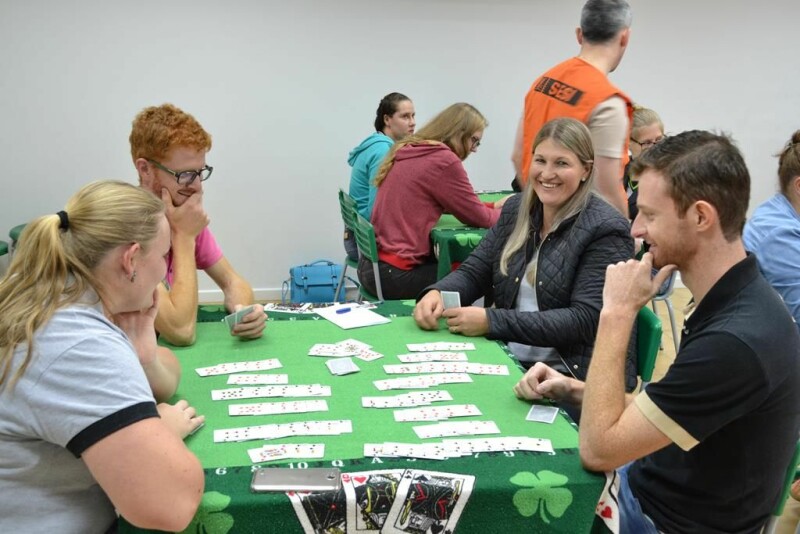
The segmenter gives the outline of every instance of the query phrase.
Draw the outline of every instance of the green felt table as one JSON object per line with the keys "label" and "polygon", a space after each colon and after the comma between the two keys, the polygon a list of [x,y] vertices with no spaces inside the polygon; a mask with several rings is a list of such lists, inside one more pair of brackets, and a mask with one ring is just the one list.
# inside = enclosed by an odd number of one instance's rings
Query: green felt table
{"label": "green felt table", "polygon": [[[206,426],[185,441],[199,458],[207,473],[204,500],[188,532],[226,533],[265,532],[303,532],[288,498],[283,494],[253,494],[248,490],[253,468],[246,450],[260,446],[265,442],[213,443],[214,429],[296,421],[346,419],[352,420],[353,433],[336,436],[308,436],[273,440],[269,443],[325,443],[325,458],[317,460],[283,462],[296,468],[336,465],[346,472],[407,467],[476,475],[475,486],[456,532],[589,532],[604,477],[582,470],[577,453],[577,431],[572,422],[562,414],[553,425],[525,421],[530,403],[516,399],[510,390],[522,374],[500,345],[482,338],[470,338],[477,350],[468,352],[469,361],[509,365],[509,376],[472,375],[473,383],[440,385],[452,394],[453,403],[475,403],[484,416],[457,420],[493,420],[505,436],[527,436],[551,439],[556,454],[521,452],[487,453],[441,461],[363,457],[363,443],[395,441],[416,443],[440,440],[420,440],[411,428],[417,423],[396,423],[391,409],[362,408],[361,396],[397,395],[407,390],[379,391],[371,381],[399,375],[386,375],[382,365],[400,363],[395,355],[407,352],[406,343],[466,340],[442,330],[431,332],[419,330],[410,317],[394,317],[389,324],[344,331],[326,320],[271,321],[262,339],[246,342],[230,336],[224,324],[218,322],[198,323],[197,342],[193,347],[173,348],[183,367],[183,379],[174,400],[185,398],[206,416]],[[284,366],[269,373],[287,373],[291,384],[321,383],[332,386],[328,412],[232,417],[227,414],[228,401],[211,401],[210,390],[227,388],[227,375],[200,377],[193,369],[222,362],[257,360],[276,357]],[[307,356],[308,349],[315,343],[334,343],[351,337],[369,344],[386,357],[370,362],[356,361],[362,372],[344,376],[332,376],[324,364],[327,358]],[[141,532],[121,519],[119,532]],[[248,399],[240,402],[268,402],[292,399]]]}
{"label": "green felt table", "polygon": [[[487,229],[470,227],[459,221],[453,215],[444,214],[431,232],[431,237],[435,253],[438,259],[437,278],[441,279],[445,276],[457,265],[464,261],[477,246],[488,230]],[[511,191],[497,191],[493,192],[478,193],[479,198],[485,202],[496,201],[514,192]]]}

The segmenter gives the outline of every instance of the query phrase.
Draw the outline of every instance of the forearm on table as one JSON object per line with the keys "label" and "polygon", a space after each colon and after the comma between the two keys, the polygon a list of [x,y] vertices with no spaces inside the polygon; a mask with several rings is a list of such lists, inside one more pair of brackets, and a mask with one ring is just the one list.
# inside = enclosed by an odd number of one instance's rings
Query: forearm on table
{"label": "forearm on table", "polygon": [[198,302],[198,289],[194,239],[187,236],[177,235],[173,233],[172,254],[173,283],[159,303],[159,311],[156,321],[156,328],[162,336],[173,344],[182,345],[190,344],[194,341],[196,317]]}
{"label": "forearm on table", "polygon": [[157,349],[156,358],[148,364],[142,365],[154,396],[157,402],[164,402],[173,396],[176,391],[179,384],[181,373],[181,369],[179,361],[172,351],[165,347],[158,346]]}

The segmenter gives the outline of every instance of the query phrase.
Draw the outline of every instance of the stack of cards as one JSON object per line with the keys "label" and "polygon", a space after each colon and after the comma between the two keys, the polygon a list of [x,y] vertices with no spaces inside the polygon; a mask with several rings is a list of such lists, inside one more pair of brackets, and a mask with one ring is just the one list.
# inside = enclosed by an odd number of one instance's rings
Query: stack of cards
{"label": "stack of cards", "polygon": [[228,315],[223,318],[223,322],[225,322],[229,329],[232,330],[236,324],[241,323],[244,317],[250,313],[255,309],[255,305],[251,305],[243,308],[233,313]]}
{"label": "stack of cards", "polygon": [[459,292],[451,291],[441,291],[441,295],[444,309],[457,308],[461,307],[460,294]]}
{"label": "stack of cards", "polygon": [[559,411],[558,407],[535,404],[531,406],[525,420],[552,424],[555,420]]}
{"label": "stack of cards", "polygon": [[353,362],[351,358],[341,358],[337,359],[329,360],[325,362],[330,372],[335,375],[344,375],[359,372],[360,368]]}
{"label": "stack of cards", "polygon": [[248,450],[249,457],[253,463],[261,463],[280,460],[299,459],[323,458],[325,449],[324,444],[281,444],[279,445],[268,445]]}
{"label": "stack of cards", "polygon": [[469,499],[474,485],[474,476],[412,469],[345,473],[341,474],[342,486],[339,490],[319,493],[291,492],[287,493],[306,534],[357,532],[363,534],[391,533],[395,534],[453,533]]}

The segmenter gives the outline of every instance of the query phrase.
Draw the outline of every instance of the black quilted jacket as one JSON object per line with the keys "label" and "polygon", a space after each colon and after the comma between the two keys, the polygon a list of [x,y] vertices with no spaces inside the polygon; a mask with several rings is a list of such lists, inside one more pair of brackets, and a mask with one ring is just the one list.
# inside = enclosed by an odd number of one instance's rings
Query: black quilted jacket
{"label": "black quilted jacket", "polygon": [[[458,269],[424,291],[431,289],[459,291],[462,303],[470,303],[484,296],[489,324],[487,338],[555,348],[576,378],[585,381],[597,331],[606,266],[632,258],[634,254],[634,245],[629,222],[605,201],[593,195],[580,213],[564,222],[546,237],[539,250],[536,286],[539,312],[517,312],[514,308],[525,269],[540,241],[539,232],[542,220],[542,206],[537,203],[532,214],[529,238],[525,251],[518,251],[509,261],[508,276],[501,275],[499,267],[501,252],[515,224],[522,195],[517,195],[506,202],[500,219],[481,241],[478,247]],[[630,392],[636,385],[636,348],[634,331],[629,348],[626,369],[626,387]]]}

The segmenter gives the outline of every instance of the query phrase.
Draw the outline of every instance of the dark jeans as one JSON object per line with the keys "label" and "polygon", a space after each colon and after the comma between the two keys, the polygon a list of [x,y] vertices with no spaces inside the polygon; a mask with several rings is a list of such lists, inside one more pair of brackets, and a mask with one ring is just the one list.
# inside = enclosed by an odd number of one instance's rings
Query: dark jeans
{"label": "dark jeans", "polygon": [[[386,300],[410,299],[415,298],[426,287],[437,281],[437,262],[424,263],[411,270],[403,270],[386,263],[379,261],[379,272],[383,295]],[[358,275],[359,281],[369,293],[377,296],[372,263],[363,256],[359,259]]]}
{"label": "dark jeans", "polygon": [[345,227],[344,232],[344,247],[346,251],[347,257],[351,260],[358,261],[359,255],[355,238],[354,232],[349,228]]}

